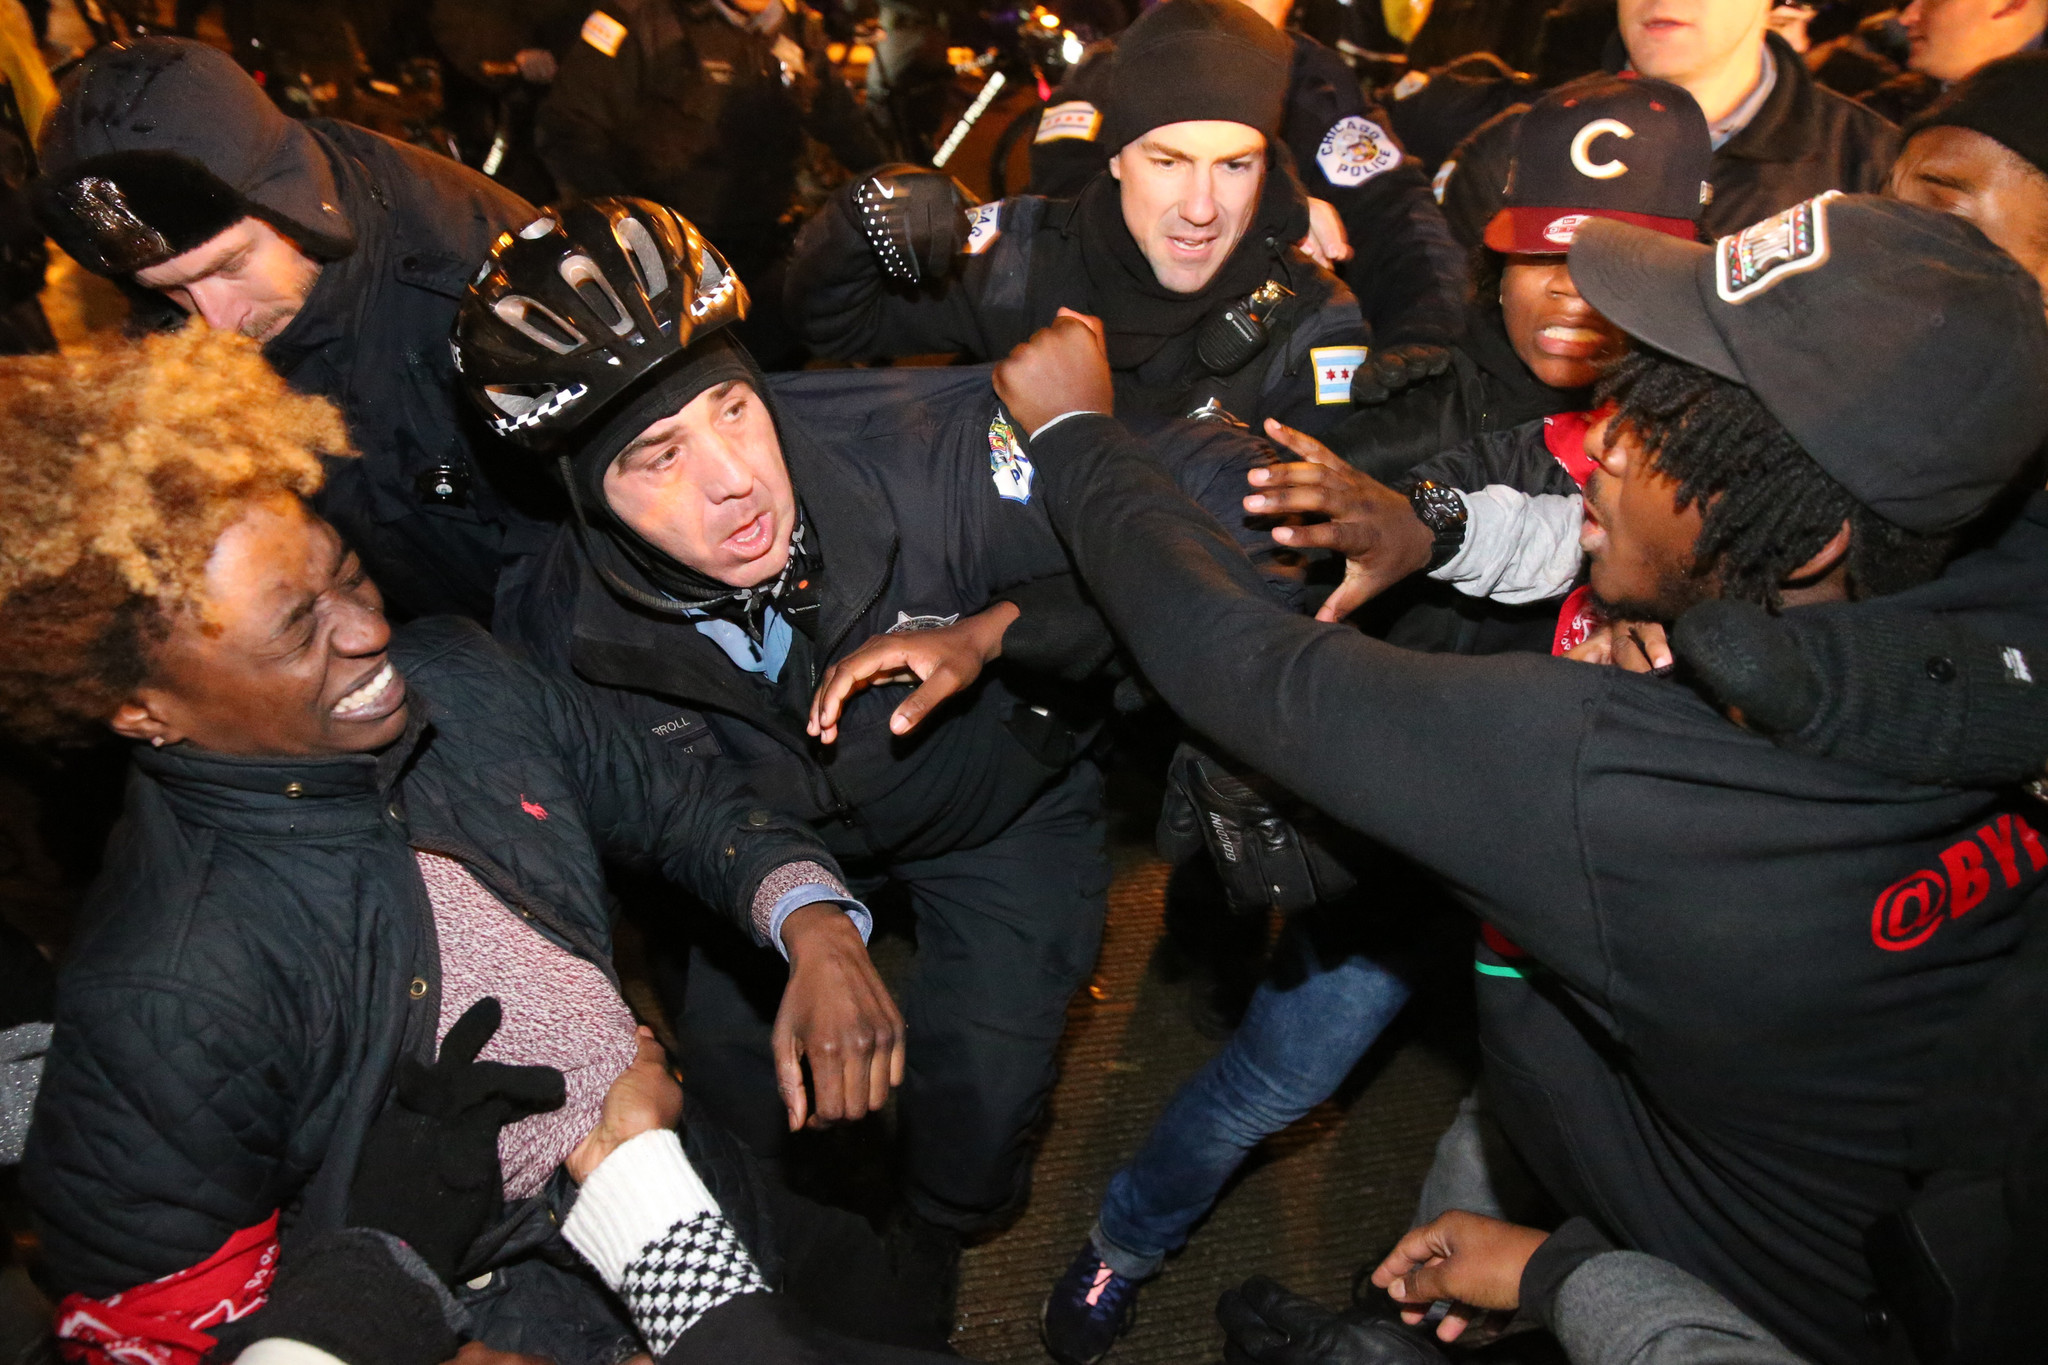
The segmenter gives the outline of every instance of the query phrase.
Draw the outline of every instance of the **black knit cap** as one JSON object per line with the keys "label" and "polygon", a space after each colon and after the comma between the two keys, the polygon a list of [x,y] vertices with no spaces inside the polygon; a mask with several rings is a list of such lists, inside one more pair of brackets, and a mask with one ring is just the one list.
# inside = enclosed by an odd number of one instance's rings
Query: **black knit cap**
{"label": "black knit cap", "polygon": [[1156,127],[1187,121],[1211,120],[1241,123],[1275,139],[1283,116],[1293,54],[1291,41],[1239,0],[1165,0],[1144,13],[1119,37],[1111,68],[1103,145],[1118,151]]}
{"label": "black knit cap", "polygon": [[1929,127],[1948,126],[1965,128],[1988,136],[2048,175],[2048,50],[2017,53],[1989,63],[1950,88],[1940,99],[1905,124],[1906,138]]}
{"label": "black knit cap", "polygon": [[29,192],[39,222],[60,247],[94,273],[120,277],[157,265],[194,248],[246,216],[263,217],[318,259],[336,259],[352,251],[355,239],[325,154],[308,129],[283,114],[232,58],[202,43],[173,38],[144,38],[96,50],[68,77],[43,134],[40,156],[44,171]]}

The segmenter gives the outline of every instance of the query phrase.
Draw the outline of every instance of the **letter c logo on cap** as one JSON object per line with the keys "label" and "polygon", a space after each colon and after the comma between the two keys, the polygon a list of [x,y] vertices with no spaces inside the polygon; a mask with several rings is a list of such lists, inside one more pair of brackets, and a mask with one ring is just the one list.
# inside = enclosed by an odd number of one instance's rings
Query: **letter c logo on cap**
{"label": "letter c logo on cap", "polygon": [[1613,159],[1597,163],[1591,161],[1589,151],[1592,141],[1603,135],[1611,135],[1619,139],[1631,139],[1635,134],[1629,126],[1615,119],[1603,118],[1588,123],[1573,138],[1570,148],[1571,164],[1583,175],[1600,181],[1616,178],[1626,173],[1628,168],[1621,160]]}

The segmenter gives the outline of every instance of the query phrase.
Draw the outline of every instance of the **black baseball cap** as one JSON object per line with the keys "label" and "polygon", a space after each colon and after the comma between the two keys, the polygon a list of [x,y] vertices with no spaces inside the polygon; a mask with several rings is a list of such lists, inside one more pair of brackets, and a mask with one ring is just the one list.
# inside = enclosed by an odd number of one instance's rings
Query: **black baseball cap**
{"label": "black baseball cap", "polygon": [[1749,388],[1814,461],[1871,511],[1921,534],[1954,530],[1982,513],[2048,439],[2048,329],[2040,286],[2018,263],[1960,218],[1892,200],[1829,191],[1706,246],[1624,224],[1595,221],[1583,227],[1568,256],[1574,285],[1597,310],[1646,345]]}
{"label": "black baseball cap", "polygon": [[1595,74],[1564,84],[1533,103],[1514,128],[1513,165],[1503,207],[1484,230],[1485,246],[1506,254],[1564,255],[1579,227],[1594,217],[1631,223],[1690,241],[1697,239],[1699,218],[1708,199],[1712,143],[1706,119],[1693,97],[1678,85],[1625,72]]}

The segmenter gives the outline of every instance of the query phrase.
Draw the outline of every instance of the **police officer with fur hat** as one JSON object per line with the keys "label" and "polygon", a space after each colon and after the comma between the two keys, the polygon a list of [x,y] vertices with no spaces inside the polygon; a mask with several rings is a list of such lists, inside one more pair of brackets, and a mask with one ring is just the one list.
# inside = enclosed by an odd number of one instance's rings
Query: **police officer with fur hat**
{"label": "police officer with fur hat", "polygon": [[347,123],[288,119],[230,58],[203,43],[147,37],[96,51],[68,78],[42,137],[43,174],[32,188],[37,215],[52,238],[87,269],[116,281],[137,300],[140,319],[165,326],[184,313],[262,341],[267,360],[296,388],[330,398],[341,408],[360,459],[336,462],[315,505],[359,551],[397,616],[457,613],[488,622],[501,566],[544,542],[546,499],[508,482],[514,473],[491,458],[492,437],[457,394],[446,337],[463,290],[498,234],[532,220],[530,205],[460,165]]}
{"label": "police officer with fur hat", "polygon": [[[1095,963],[1108,882],[1099,774],[1083,746],[1091,712],[1075,691],[1108,658],[1110,639],[1075,587],[1044,513],[1022,435],[993,398],[985,369],[836,370],[765,377],[729,332],[747,299],[729,265],[678,214],[642,200],[595,200],[550,214],[500,243],[464,307],[455,336],[467,388],[502,433],[534,449],[565,486],[575,515],[529,577],[508,587],[498,629],[541,663],[578,679],[668,762],[709,764],[742,779],[768,807],[810,821],[864,894],[887,879],[905,886],[918,925],[919,961],[898,1017],[848,916],[798,913],[747,925],[753,945],[781,949],[789,968],[730,933],[695,938],[678,1029],[693,1094],[767,1157],[807,1120],[856,1119],[879,1107],[900,1081],[901,1247],[933,1261],[934,1323],[950,1324],[950,1270],[961,1236],[987,1229],[1020,1204],[1029,1184],[1030,1133],[1050,1089],[1068,1001]],[[1188,428],[1171,454],[1182,485],[1228,516],[1249,466],[1250,439],[1218,424]]]}
{"label": "police officer with fur hat", "polygon": [[1198,415],[1252,424],[1270,415],[1313,432],[1349,405],[1351,376],[1365,358],[1366,332],[1350,290],[1293,248],[1309,231],[1307,204],[1279,138],[1292,54],[1287,38],[1236,0],[1176,0],[1146,13],[1121,36],[1100,136],[1117,154],[1072,200],[1021,195],[962,214],[965,193],[941,174],[909,167],[887,168],[842,188],[799,237],[785,295],[790,314],[815,350],[845,360],[947,351],[993,360],[1066,309],[1101,318],[1125,408],[1152,421]]}

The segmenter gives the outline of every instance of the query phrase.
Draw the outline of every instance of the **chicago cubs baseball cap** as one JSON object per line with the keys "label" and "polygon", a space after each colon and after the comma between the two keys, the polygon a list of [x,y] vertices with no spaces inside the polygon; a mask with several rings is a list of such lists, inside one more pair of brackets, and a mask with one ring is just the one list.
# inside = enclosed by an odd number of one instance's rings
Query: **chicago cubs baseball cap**
{"label": "chicago cubs baseball cap", "polygon": [[1977,516],[2019,475],[2048,437],[2048,329],[2040,286],[2026,270],[1961,218],[1891,200],[1829,191],[1706,246],[1621,223],[1593,221],[1582,228],[1568,256],[1573,283],[1589,304],[1646,345],[1747,387],[1816,463],[1870,510],[1911,531],[1935,533],[1956,529]]}
{"label": "chicago cubs baseball cap", "polygon": [[1564,84],[1533,103],[1515,127],[1513,163],[1503,207],[1485,229],[1484,245],[1506,254],[1563,255],[1579,227],[1592,218],[1612,218],[1692,241],[1697,239],[1699,218],[1710,195],[1711,138],[1704,115],[1690,94],[1674,84],[1629,73],[1600,73]]}

